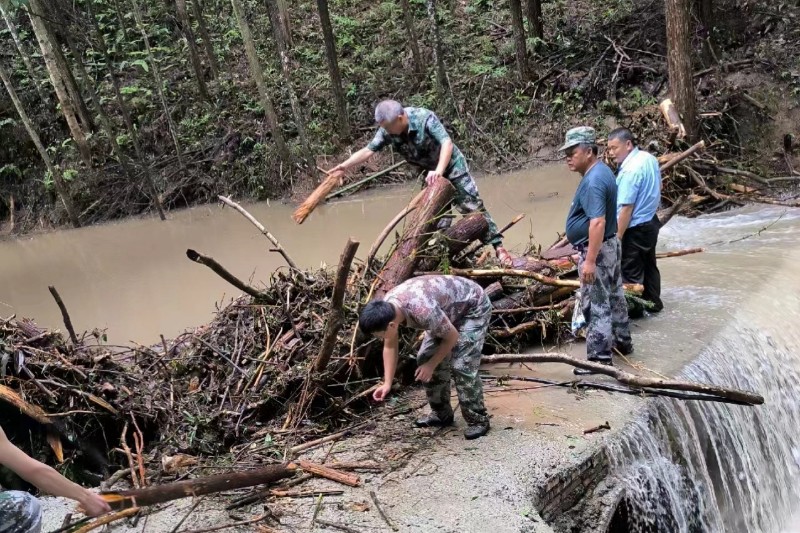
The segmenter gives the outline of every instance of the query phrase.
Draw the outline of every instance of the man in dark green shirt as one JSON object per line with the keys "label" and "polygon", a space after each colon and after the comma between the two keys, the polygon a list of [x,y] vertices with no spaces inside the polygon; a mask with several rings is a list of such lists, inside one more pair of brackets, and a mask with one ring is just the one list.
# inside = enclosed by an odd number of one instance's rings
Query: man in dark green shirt
{"label": "man in dark green shirt", "polygon": [[[617,238],[616,197],[617,190],[615,176],[608,166],[597,158],[598,151],[594,129],[589,127],[578,127],[569,131],[561,150],[565,152],[568,167],[582,176],[568,215],[566,227],[568,240],[579,252],[579,271],[581,279],[581,300],[582,310],[587,323],[587,360],[611,365],[613,348],[627,355],[633,351],[628,321],[627,306],[622,287],[620,258],[621,246]],[[574,373],[580,376],[594,372],[575,368]]]}
{"label": "man in dark green shirt", "polygon": [[402,106],[399,102],[392,100],[384,100],[377,105],[375,111],[375,120],[380,126],[375,136],[368,146],[358,151],[345,161],[332,169],[331,172],[345,171],[364,162],[385,147],[390,146],[410,163],[428,171],[426,179],[427,184],[431,184],[436,178],[441,177],[448,179],[454,187],[456,192],[454,203],[457,209],[463,214],[481,212],[487,220],[489,230],[482,240],[487,244],[493,244],[499,261],[510,264],[512,258],[502,245],[502,238],[494,221],[487,211],[481,198],[474,180],[471,175],[464,155],[454,143],[436,114],[428,109]]}

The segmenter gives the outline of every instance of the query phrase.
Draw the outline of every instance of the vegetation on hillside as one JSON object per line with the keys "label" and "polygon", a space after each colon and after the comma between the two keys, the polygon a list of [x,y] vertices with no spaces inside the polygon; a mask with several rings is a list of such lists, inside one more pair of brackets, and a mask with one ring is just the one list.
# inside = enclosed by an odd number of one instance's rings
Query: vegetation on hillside
{"label": "vegetation on hillside", "polygon": [[[76,225],[210,201],[221,193],[256,199],[284,196],[320,177],[317,170],[341,159],[350,146],[359,146],[372,134],[372,106],[384,96],[436,109],[477,169],[504,170],[533,162],[542,147],[555,145],[569,124],[590,123],[605,131],[612,124],[634,125],[645,141],[649,128],[658,127],[655,104],[670,92],[663,0],[566,1],[412,0],[365,2],[361,0],[233,0],[0,0],[5,20],[0,61],[31,123],[28,129],[6,90],[0,98],[0,218],[16,220],[16,231],[72,223]],[[779,148],[771,134],[797,134],[797,126],[773,118],[790,117],[800,89],[798,6],[786,1],[667,0],[667,7],[684,11],[691,56],[685,62],[697,75],[686,78],[696,86],[698,135],[716,146],[718,156],[735,158],[747,165],[764,163],[755,154]],[[324,12],[328,12],[334,42],[324,43]],[[789,157],[773,170],[794,173]],[[30,129],[40,136],[44,150],[37,150]],[[253,54],[246,53],[248,32],[253,37]],[[336,72],[341,76],[341,91],[336,91]]]}

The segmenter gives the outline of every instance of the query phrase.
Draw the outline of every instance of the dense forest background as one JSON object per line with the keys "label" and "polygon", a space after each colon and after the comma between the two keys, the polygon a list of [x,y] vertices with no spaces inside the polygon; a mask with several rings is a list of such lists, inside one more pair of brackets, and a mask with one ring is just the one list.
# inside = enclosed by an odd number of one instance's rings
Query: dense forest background
{"label": "dense forest background", "polygon": [[[666,97],[674,99],[688,132],[685,142],[706,138],[716,158],[730,159],[733,166],[795,173],[792,155],[800,121],[800,3],[794,1],[700,0],[119,0],[0,0],[3,20],[0,36],[0,68],[5,88],[0,97],[0,215],[8,230],[19,232],[68,224],[77,226],[151,211],[160,212],[214,200],[219,193],[254,199],[285,197],[306,190],[324,175],[317,169],[330,167],[367,141],[374,131],[373,105],[385,96],[437,110],[476,170],[502,171],[555,158],[553,148],[570,125],[591,124],[603,132],[616,125],[630,125],[646,144],[649,133],[663,127],[656,105]],[[388,165],[393,154],[386,154],[364,173]]]}

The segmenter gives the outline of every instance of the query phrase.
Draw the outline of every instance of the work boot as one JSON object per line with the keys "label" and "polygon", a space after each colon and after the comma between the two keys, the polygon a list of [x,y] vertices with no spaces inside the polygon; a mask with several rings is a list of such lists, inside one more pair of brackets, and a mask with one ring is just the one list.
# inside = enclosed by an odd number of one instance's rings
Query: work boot
{"label": "work boot", "polygon": [[483,436],[487,434],[490,428],[490,424],[488,420],[477,424],[471,424],[466,428],[464,432],[464,436],[466,440],[471,440],[476,439]]}
{"label": "work boot", "polygon": [[[596,371],[588,369],[578,368],[573,368],[573,374],[577,376],[582,376],[599,374]],[[597,363],[608,366],[614,366],[611,360],[606,361],[589,361],[592,362]]]}
{"label": "work boot", "polygon": [[453,414],[450,414],[448,417],[442,418],[437,414],[432,412],[416,420],[414,424],[417,427],[423,428],[428,427],[446,427],[452,425],[454,420]]}
{"label": "work boot", "polygon": [[630,355],[635,352],[632,343],[614,343],[613,350],[624,356]]}

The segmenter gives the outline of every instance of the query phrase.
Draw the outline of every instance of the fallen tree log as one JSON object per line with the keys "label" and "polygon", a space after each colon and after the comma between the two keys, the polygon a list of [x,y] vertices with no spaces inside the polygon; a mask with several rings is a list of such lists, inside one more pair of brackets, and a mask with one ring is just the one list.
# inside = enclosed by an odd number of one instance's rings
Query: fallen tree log
{"label": "fallen tree log", "polygon": [[682,122],[680,115],[670,98],[664,100],[659,104],[659,108],[669,128],[677,137],[681,139],[685,138],[687,133],[684,125]]}
{"label": "fallen tree log", "polygon": [[394,252],[390,257],[378,277],[379,281],[374,292],[374,298],[381,298],[390,290],[412,276],[418,259],[418,253],[425,241],[435,228],[438,215],[449,206],[455,191],[451,183],[447,179],[439,178],[425,189],[425,193],[410,220],[403,235],[400,239]]}
{"label": "fallen tree log", "polygon": [[705,141],[699,141],[699,142],[690,147],[690,148],[671,158],[667,162],[660,166],[660,170],[662,174],[673,167],[679,163],[683,161],[695,153],[705,148]]}
{"label": "fallen tree log", "polygon": [[365,272],[368,270],[378,251],[392,230],[411,212],[416,209],[418,204],[425,194],[425,190],[423,190],[414,197],[411,202],[390,221],[373,243],[367,255],[365,266]]}
{"label": "fallen tree log", "polygon": [[661,389],[693,392],[710,395],[733,400],[749,405],[760,405],[764,403],[764,397],[755,393],[713,385],[639,376],[624,371],[615,367],[578,359],[559,353],[541,353],[539,354],[501,354],[482,357],[482,364],[507,363],[562,363],[579,368],[593,371],[599,374],[607,375],[628,386],[646,389]]}
{"label": "fallen tree log", "polygon": [[[476,240],[470,244],[457,255],[453,257],[453,262],[457,264],[465,260],[469,256],[477,252],[484,244],[482,240]],[[525,218],[525,214],[518,214],[513,220],[498,231],[498,235],[504,236],[504,233],[514,226],[520,221]]]}
{"label": "fallen tree log", "polygon": [[[483,270],[473,269],[452,269],[451,274],[453,275],[478,279],[483,278],[512,277],[518,277],[531,278],[545,285],[560,287],[580,288],[581,284],[580,280],[565,280],[544,275],[534,271],[511,269],[487,269]],[[640,295],[643,291],[643,286],[638,284],[629,284],[627,283],[622,285],[626,291]],[[429,273],[420,273],[423,274],[431,274]]]}
{"label": "fallen tree log", "polygon": [[194,497],[213,493],[275,482],[294,475],[297,465],[290,464],[272,465],[250,471],[226,473],[137,489],[101,492],[101,496],[115,510],[125,509],[133,507],[143,507],[187,497]]}
{"label": "fallen tree log", "polygon": [[341,183],[344,176],[344,171],[330,172],[323,181],[306,199],[295,211],[292,217],[297,224],[302,224],[316,207],[325,200],[326,196],[332,192],[335,187]]}
{"label": "fallen tree log", "polygon": [[[474,213],[460,219],[454,224],[441,233],[441,241],[440,246],[434,247],[435,250],[443,249],[443,253],[448,259],[452,259],[465,249],[470,243],[486,234],[488,230],[488,222],[482,213]],[[437,256],[421,257],[418,268],[424,270],[429,270],[437,268],[443,258]]]}

